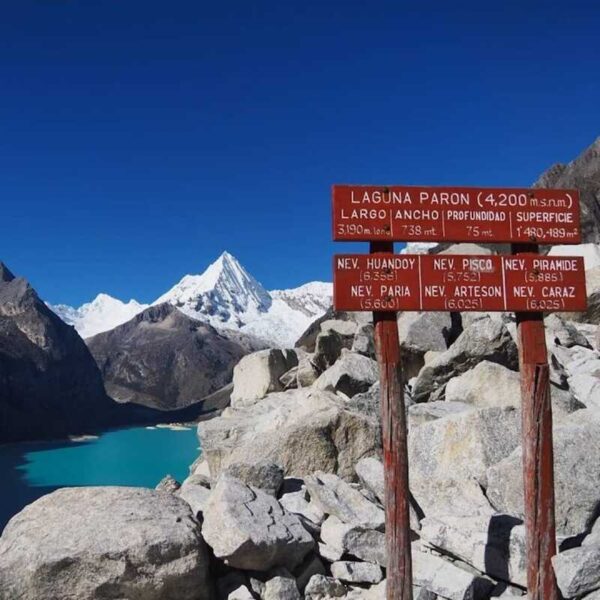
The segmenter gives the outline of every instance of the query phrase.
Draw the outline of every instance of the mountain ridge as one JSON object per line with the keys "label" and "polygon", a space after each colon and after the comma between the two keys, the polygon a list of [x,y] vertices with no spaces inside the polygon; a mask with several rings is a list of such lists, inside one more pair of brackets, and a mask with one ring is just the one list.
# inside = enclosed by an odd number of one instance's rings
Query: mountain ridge
{"label": "mountain ridge", "polygon": [[263,347],[242,334],[217,330],[208,323],[191,318],[171,304],[165,302],[148,307],[125,323],[87,339],[86,343],[100,369],[108,394],[118,403],[132,403],[167,411],[187,408],[198,403],[205,397],[217,391],[230,382],[234,365],[246,354]]}
{"label": "mountain ridge", "polygon": [[75,327],[82,337],[89,338],[122,325],[149,307],[168,302],[189,317],[205,322],[220,330],[238,331],[260,339],[273,346],[291,346],[313,320],[323,314],[332,303],[332,283],[315,281],[306,283],[295,288],[268,290],[242,266],[234,256],[225,251],[200,274],[187,274],[151,304],[143,304],[133,299],[126,303],[107,294],[100,293],[94,300],[77,308],[62,304],[48,306],[66,322]]}

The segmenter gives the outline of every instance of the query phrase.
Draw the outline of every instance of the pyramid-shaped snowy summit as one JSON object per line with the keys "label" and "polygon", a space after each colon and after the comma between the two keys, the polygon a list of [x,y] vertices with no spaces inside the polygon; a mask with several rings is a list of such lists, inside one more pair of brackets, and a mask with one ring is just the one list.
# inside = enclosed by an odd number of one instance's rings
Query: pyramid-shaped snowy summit
{"label": "pyramid-shaped snowy summit", "polygon": [[186,275],[172,288],[156,300],[154,304],[168,302],[176,306],[185,313],[196,318],[203,318],[216,326],[226,324],[237,327],[255,319],[268,311],[272,303],[272,299],[268,291],[251,275],[245,269],[234,256],[224,251],[201,275]]}

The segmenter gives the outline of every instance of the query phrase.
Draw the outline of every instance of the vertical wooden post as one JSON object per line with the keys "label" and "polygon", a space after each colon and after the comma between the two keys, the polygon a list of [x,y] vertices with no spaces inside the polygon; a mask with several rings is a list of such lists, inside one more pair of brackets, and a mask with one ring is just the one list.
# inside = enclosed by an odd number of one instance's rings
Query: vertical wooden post
{"label": "vertical wooden post", "polygon": [[[529,600],[558,600],[561,596],[557,586],[550,558],[556,554],[555,513],[552,422],[549,372],[543,317],[541,313],[516,313],[521,381],[522,436],[523,458],[524,502],[528,567],[527,574]],[[514,255],[538,252],[537,244],[513,244],[512,249]]]}
{"label": "vertical wooden post", "polygon": [[[380,373],[382,429],[384,468],[387,560],[387,573],[386,594],[387,600],[412,600],[412,572],[410,526],[407,434],[398,330],[396,312],[373,312],[376,350]],[[370,242],[370,253],[393,252],[393,242]]]}

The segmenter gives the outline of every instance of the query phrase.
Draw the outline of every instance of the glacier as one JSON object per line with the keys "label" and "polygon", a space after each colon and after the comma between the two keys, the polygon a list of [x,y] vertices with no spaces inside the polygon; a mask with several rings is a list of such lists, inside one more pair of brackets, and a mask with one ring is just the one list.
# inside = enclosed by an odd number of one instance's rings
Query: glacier
{"label": "glacier", "polygon": [[[225,251],[201,274],[188,274],[150,305],[170,303],[188,316],[210,324],[217,329],[238,331],[259,339],[273,347],[291,347],[312,322],[326,312],[332,304],[332,284],[328,282],[310,282],[295,288],[268,291],[249,273],[233,255]],[[66,322],[74,326],[83,338],[87,338],[121,325],[150,306],[133,300],[125,303],[106,294],[100,294],[92,301],[76,309],[65,304],[48,306]]]}

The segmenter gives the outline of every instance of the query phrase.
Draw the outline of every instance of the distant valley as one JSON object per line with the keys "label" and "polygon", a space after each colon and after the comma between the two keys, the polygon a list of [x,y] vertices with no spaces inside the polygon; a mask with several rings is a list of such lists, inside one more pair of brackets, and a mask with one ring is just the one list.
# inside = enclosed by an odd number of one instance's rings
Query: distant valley
{"label": "distant valley", "polygon": [[229,253],[225,252],[200,275],[188,275],[150,305],[131,300],[126,303],[103,293],[79,308],[44,303],[25,278],[14,276],[8,268],[0,264],[0,442],[49,438],[135,423],[196,420],[200,414],[221,409],[229,403],[228,387],[235,364],[248,352],[267,347],[291,347],[315,319],[321,317],[331,305],[331,283],[312,282],[295,289],[268,291]]}

